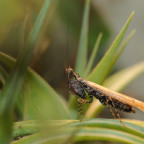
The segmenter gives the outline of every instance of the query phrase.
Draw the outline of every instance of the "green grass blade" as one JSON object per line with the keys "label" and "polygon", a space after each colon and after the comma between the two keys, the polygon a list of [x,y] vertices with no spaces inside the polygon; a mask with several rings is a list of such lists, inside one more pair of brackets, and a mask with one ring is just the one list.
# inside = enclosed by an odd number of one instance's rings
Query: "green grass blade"
{"label": "green grass blade", "polygon": [[[67,125],[78,127],[94,127],[105,128],[118,130],[124,132],[126,132],[130,134],[136,135],[140,137],[143,137],[144,135],[144,131],[143,127],[140,126],[136,124],[132,124],[137,121],[133,120],[131,124],[130,120],[128,123],[126,119],[126,123],[122,118],[123,123],[127,126],[125,127],[121,124],[119,120],[110,119],[96,118],[92,118],[94,119],[83,120],[82,122],[76,121],[72,123],[72,122]],[[143,122],[142,120],[141,122]]]}
{"label": "green grass blade", "polygon": [[[54,90],[50,85],[35,72],[31,69],[29,67],[25,78],[24,89],[21,94],[22,95],[24,94],[27,98],[28,97],[35,102],[38,103],[38,104],[36,107],[34,103],[29,104],[28,110],[26,116],[27,114],[27,118],[36,118],[37,115],[37,118],[42,110],[43,114],[45,111],[45,116],[47,116],[50,118],[54,118],[55,114],[57,117],[57,119],[64,119],[69,118],[69,112],[66,103]],[[1,52],[0,53],[0,61],[4,64],[11,69],[13,68],[15,63],[15,59]],[[19,100],[18,105],[21,110],[23,110],[24,102],[24,100],[22,96]],[[40,105],[42,101],[45,101],[45,105],[40,106],[39,105]],[[39,106],[39,110],[37,112],[36,110],[38,107]],[[34,111],[33,113],[33,109],[35,109]],[[36,101],[37,99],[37,102]]]}
{"label": "green grass blade", "polygon": [[14,123],[13,128],[12,134],[12,138],[15,138],[20,136],[24,136],[28,135],[33,134],[40,131],[41,129],[41,123],[35,120],[36,121],[33,120],[29,120],[31,121],[26,121],[18,122]]}
{"label": "green grass blade", "polygon": [[[20,54],[18,57],[15,67],[9,77],[9,78],[6,83],[2,90],[0,98],[0,127],[4,128],[0,130],[0,143],[4,143],[2,144],[8,143],[9,140],[10,142],[11,128],[12,123],[9,120],[9,129],[7,126],[7,121],[4,121],[5,117],[11,118],[11,113],[13,110],[17,101],[24,79],[27,67],[29,63],[34,47],[38,37],[40,31],[46,15],[47,14],[47,10],[49,6],[50,1],[48,0],[46,0],[34,25],[25,45]],[[6,129],[8,130],[5,130]]]}
{"label": "green grass blade", "polygon": [[98,141],[115,142],[124,143],[135,144],[139,144],[144,143],[144,139],[137,136],[115,130],[111,130],[103,128],[81,128],[81,130],[76,136],[74,139],[74,141],[78,142],[79,141]]}
{"label": "green grass blade", "polygon": [[82,76],[83,76],[85,68],[87,61],[87,54],[88,38],[88,28],[89,12],[90,4],[90,0],[85,0],[85,5],[83,18],[81,31],[79,44],[77,56],[76,62],[75,71],[81,75]]}
{"label": "green grass blade", "polygon": [[42,127],[47,129],[50,126],[54,128],[57,127],[55,128],[61,127],[70,123],[73,123],[73,120],[59,120],[47,121],[43,122],[45,121],[35,120],[27,120],[29,121],[25,121],[15,122],[13,126],[13,131],[12,135],[13,133],[12,137],[14,138],[22,136],[25,136],[36,133],[36,132],[40,132],[42,129]]}
{"label": "green grass blade", "polygon": [[108,69],[107,73],[109,73],[115,64],[116,62],[119,58],[122,53],[127,45],[129,41],[135,33],[137,31],[133,30],[127,37],[123,43],[122,44],[122,45],[117,53],[114,57],[111,64]]}
{"label": "green grass blade", "polygon": [[3,85],[4,85],[8,77],[8,75],[4,68],[1,66],[0,67],[0,81],[2,84]]}
{"label": "green grass blade", "polygon": [[60,127],[57,129],[50,127],[48,128],[47,126],[47,130],[46,130],[42,132],[37,133],[30,135],[24,137],[19,140],[11,142],[13,143],[11,144],[28,144],[33,143],[42,144],[46,143],[44,144],[62,144],[66,143],[67,144],[69,139],[71,139],[72,136],[74,131],[74,128],[63,128],[61,127],[60,129]]}
{"label": "green grass blade", "polygon": [[[88,120],[79,121],[77,120],[62,120],[54,121],[59,128],[59,131],[55,132],[51,135],[50,135],[46,133],[45,134],[40,132],[29,136],[27,136],[17,141],[13,142],[13,144],[17,144],[22,143],[22,144],[30,142],[38,142],[40,143],[45,141],[47,143],[53,142],[54,139],[56,144],[59,140],[64,142],[72,142],[85,141],[83,140],[90,141],[107,141],[111,142],[111,141],[115,142],[132,143],[143,143],[144,141],[143,136],[144,138],[144,130],[141,126],[133,124],[132,123],[123,121],[125,123],[126,127],[125,127],[121,124],[119,120],[103,119],[90,119]],[[16,131],[13,133],[25,131],[25,134],[29,134],[29,131],[33,131],[35,126],[36,130],[40,130],[38,127],[40,123],[34,123],[34,124],[27,122],[26,124],[21,123],[21,130],[17,129],[18,125],[13,125],[16,127],[12,130]],[[27,125],[28,129],[26,133],[25,129]]]}
{"label": "green grass blade", "polygon": [[43,136],[42,137],[42,133],[38,133],[24,137],[22,139],[15,141],[14,141],[10,144],[30,144],[34,143],[39,144],[62,144],[66,143],[67,140],[70,136],[71,135],[67,132],[64,133],[66,134],[61,134],[61,133],[58,135],[54,135],[50,137],[47,136],[47,138]]}
{"label": "green grass blade", "polygon": [[[122,45],[119,50],[115,56],[113,60],[113,64],[112,62],[113,66],[118,59],[124,50],[130,40],[133,36],[135,34],[136,30],[132,30],[132,32],[130,33],[122,44]],[[111,67],[112,67],[112,66],[111,65]]]}
{"label": "green grass blade", "polygon": [[123,121],[131,123],[139,126],[144,127],[144,121],[131,119],[122,119]]}
{"label": "green grass blade", "polygon": [[99,34],[97,39],[92,53],[89,60],[86,68],[85,73],[86,76],[85,77],[88,75],[92,68],[93,63],[97,53],[99,46],[100,43],[102,38],[102,33]]}
{"label": "green grass blade", "polygon": [[[68,109],[66,101],[54,91],[54,89],[49,85],[36,73],[32,70],[29,70],[29,73],[27,73],[25,83],[26,87],[25,88],[22,92],[26,96],[28,100],[25,102],[27,103],[25,106],[27,110],[26,111],[25,117],[28,119],[63,119],[70,118]],[[21,97],[21,99],[19,99],[19,108],[23,108],[24,104],[24,98]],[[22,111],[24,111],[23,109]]]}
{"label": "green grass blade", "polygon": [[8,110],[12,111],[14,107],[17,100],[18,94],[19,96],[20,91],[24,78],[26,70],[27,65],[28,66],[34,47],[34,46],[36,42],[41,29],[43,23],[46,15],[47,14],[47,10],[49,6],[50,0],[46,0],[34,25],[30,34],[28,38],[25,46],[22,50],[20,55],[19,56],[15,67],[7,82],[2,91],[0,99],[0,113],[1,113],[6,110],[6,111]]}
{"label": "green grass blade", "polygon": [[[103,86],[104,86],[118,92],[123,90],[130,82],[143,73],[144,73],[144,62],[140,62],[142,63],[139,63],[135,65],[120,71],[114,74],[108,78],[104,81]],[[85,118],[90,118],[95,116],[99,114],[99,112],[103,110],[105,108],[99,101],[95,99],[88,109],[86,113]]]}
{"label": "green grass blade", "polygon": [[116,130],[107,129],[103,128],[92,128],[82,127],[77,133],[74,137],[71,137],[74,139],[70,139],[70,132],[68,132],[72,129],[68,129],[64,134],[62,133],[61,133],[58,135],[47,138],[42,138],[41,133],[39,134],[34,134],[23,138],[14,142],[11,143],[14,144],[25,144],[29,143],[46,144],[56,144],[54,143],[62,144],[68,141],[69,142],[80,142],[87,141],[92,142],[92,141],[96,142],[97,141],[114,142],[124,143],[135,144],[140,144],[144,143],[144,139],[135,135],[134,135],[127,133]]}
{"label": "green grass blade", "polygon": [[12,119],[11,115],[7,113],[3,113],[0,118],[0,143],[3,144],[8,144],[10,141],[11,134],[12,128]]}
{"label": "green grass blade", "polygon": [[122,70],[114,74],[106,79],[103,84],[104,86],[116,91],[120,91],[126,87],[130,82],[143,73],[144,73],[144,61],[128,68]]}
{"label": "green grass blade", "polygon": [[[97,127],[106,128],[117,129],[121,131],[126,132],[137,135],[138,136],[143,137],[144,135],[144,131],[142,127],[144,127],[144,121],[126,119],[122,119],[122,121],[127,125],[126,129],[119,121],[120,120],[103,119],[97,118],[93,118],[95,119],[83,120],[82,123],[77,120],[63,120],[47,121],[47,123],[45,124],[41,121],[36,120],[32,120],[17,122],[14,123],[13,130],[13,138],[20,137],[18,136],[23,136],[36,133],[36,132],[40,132],[43,125],[47,126],[52,125],[50,126],[62,127],[67,126],[84,127]],[[126,122],[128,123],[125,123]]]}
{"label": "green grass blade", "polygon": [[121,42],[127,30],[132,18],[134,14],[134,12],[132,12],[132,13],[128,19],[124,26],[114,41],[107,52],[106,53],[102,59],[90,74],[87,78],[89,80],[100,84],[101,83],[102,83],[104,79],[107,74],[108,69],[111,64],[112,61],[114,57]]}
{"label": "green grass blade", "polygon": [[[85,72],[85,69],[87,61],[87,54],[88,38],[88,26],[89,14],[90,4],[90,0],[85,0],[85,5],[83,18],[81,31],[79,44],[77,56],[75,68],[75,72],[79,73],[82,76],[84,76]],[[73,107],[75,107],[75,103],[77,102],[75,99],[74,100],[72,95],[70,95],[69,106],[72,111],[73,111]],[[72,115],[75,115],[75,109],[74,112]]]}
{"label": "green grass blade", "polygon": [[[85,128],[88,130],[91,130],[88,132],[92,132],[95,128],[96,130],[92,135],[92,133],[86,134],[90,136],[89,137],[87,140],[87,138],[85,139],[86,135],[81,139],[91,141],[92,140],[104,140],[105,138],[105,141],[126,142],[139,143],[143,141],[144,139],[143,140],[144,135],[144,131],[143,127],[130,123],[123,121],[126,126],[126,128],[121,124],[119,120],[103,119],[88,119],[90,120],[85,120],[81,122],[75,122],[69,125],[76,127],[78,127],[83,128],[78,132],[84,131],[82,129]],[[95,134],[96,137],[93,137],[93,135],[95,132]],[[113,138],[117,138],[115,139],[113,141]]]}

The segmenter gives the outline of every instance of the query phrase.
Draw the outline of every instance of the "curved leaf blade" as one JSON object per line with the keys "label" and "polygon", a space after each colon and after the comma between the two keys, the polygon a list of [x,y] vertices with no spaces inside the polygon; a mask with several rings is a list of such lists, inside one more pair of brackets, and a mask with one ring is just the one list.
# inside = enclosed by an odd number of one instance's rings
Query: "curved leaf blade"
{"label": "curved leaf blade", "polygon": [[[24,79],[28,64],[29,64],[32,53],[35,47],[34,47],[38,38],[38,36],[42,27],[45,17],[46,16],[50,1],[51,0],[45,0],[45,2],[43,6],[29,35],[25,45],[22,50],[18,57],[16,64],[6,83],[3,88],[1,93],[0,100],[0,127],[4,128],[0,130],[0,143],[4,143],[2,144],[8,143],[9,140],[10,142],[11,128],[12,124],[10,120],[9,122],[9,127],[7,127],[7,121],[4,121],[4,117],[7,117],[11,119],[11,113],[13,110],[15,106],[19,95],[21,90]],[[6,129],[8,130],[5,130]]]}
{"label": "curved leaf blade", "polygon": [[87,66],[85,70],[85,75],[87,76],[89,73],[91,69],[95,58],[100,44],[102,37],[102,33],[99,34],[97,39],[93,50],[89,60]]}
{"label": "curved leaf blade", "polygon": [[88,76],[87,79],[89,80],[97,83],[100,84],[102,83],[107,73],[108,69],[111,64],[113,59],[116,54],[118,48],[128,28],[132,18],[134,14],[134,12],[132,12],[132,13],[128,19],[124,26],[114,41],[104,56],[98,64]]}
{"label": "curved leaf blade", "polygon": [[87,58],[87,54],[88,38],[88,26],[89,14],[90,4],[90,0],[85,0],[85,5],[83,18],[81,31],[79,45],[77,56],[76,62],[75,71],[81,75],[82,76],[83,76],[85,67],[86,66]]}
{"label": "curved leaf blade", "polygon": [[111,63],[111,64],[108,69],[107,74],[109,74],[109,73],[114,66],[117,61],[121,55],[127,45],[129,41],[135,33],[135,30],[133,30],[127,37],[123,43],[122,44],[116,55],[114,57]]}
{"label": "curved leaf blade", "polygon": [[[122,127],[124,126],[117,120],[103,119],[91,119],[89,120],[85,120],[81,122],[80,121],[72,120],[61,120],[56,121],[53,123],[59,124],[60,129],[56,133],[56,131],[52,134],[51,135],[47,133],[41,133],[41,132],[28,136],[25,137],[17,141],[13,142],[13,144],[17,144],[22,143],[24,144],[30,142],[36,142],[40,143],[44,142],[49,143],[53,142],[58,143],[62,141],[63,142],[72,142],[85,141],[83,140],[90,141],[98,141],[96,140],[103,141],[103,140],[106,141],[112,142],[111,141],[115,142],[134,143],[143,143],[144,141],[144,128],[137,125],[131,123],[125,122],[126,127]],[[31,121],[29,129],[33,129],[33,126],[31,126]]]}
{"label": "curved leaf blade", "polygon": [[4,68],[1,66],[0,67],[0,81],[2,84],[3,85],[4,85],[8,77],[8,75]]}
{"label": "curved leaf blade", "polygon": [[126,87],[130,82],[143,73],[144,73],[144,61],[142,62],[141,62],[135,65],[122,70],[117,72],[111,76],[106,79],[103,84],[104,86],[109,88],[115,91],[120,91]]}
{"label": "curved leaf blade", "polygon": [[[52,87],[35,72],[32,69],[28,68],[28,69],[25,80],[25,85],[27,85],[27,86],[24,92],[25,93],[27,94],[27,97],[36,98],[34,99],[39,99],[39,100],[38,104],[42,99],[43,98],[41,97],[46,98],[42,100],[44,101],[45,100],[45,105],[47,105],[46,111],[47,113],[51,111],[51,113],[53,108],[53,113],[55,113],[57,114],[57,118],[61,119],[68,118],[69,118],[69,112],[65,101],[54,91]],[[0,53],[0,61],[2,62],[11,69],[13,68],[15,63],[15,59],[1,52]],[[35,112],[33,115],[29,108],[28,112],[29,111],[28,117],[32,119],[33,118],[34,118],[39,115]],[[22,102],[19,101],[19,105],[20,103],[22,108],[23,106]],[[33,105],[35,107],[31,108],[33,109],[36,107]],[[52,117],[54,115],[52,114],[51,114]],[[20,100],[23,101],[23,99]],[[33,117],[31,116],[32,114],[33,116]],[[46,112],[45,114],[47,115]],[[49,116],[50,118],[50,114]]]}
{"label": "curved leaf blade", "polygon": [[43,7],[40,12],[38,17],[37,18],[35,23],[28,37],[26,44],[22,50],[19,56],[16,64],[14,69],[6,83],[3,89],[2,90],[0,100],[0,113],[2,113],[5,111],[11,111],[13,110],[22,86],[24,78],[26,71],[26,69],[29,63],[32,53],[34,49],[34,46],[36,42],[41,29],[50,3],[50,0],[46,0],[43,6]]}

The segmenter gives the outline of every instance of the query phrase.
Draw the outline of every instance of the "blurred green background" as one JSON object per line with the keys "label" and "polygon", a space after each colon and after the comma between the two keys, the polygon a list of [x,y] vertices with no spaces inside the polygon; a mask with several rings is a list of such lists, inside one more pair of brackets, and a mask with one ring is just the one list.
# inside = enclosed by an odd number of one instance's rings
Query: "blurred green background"
{"label": "blurred green background", "polygon": [[[83,14],[84,2],[83,0],[58,0],[53,2],[51,6],[50,14],[48,15],[43,28],[42,33],[37,43],[36,48],[31,61],[31,67],[36,71],[58,92],[63,95],[68,99],[68,94],[66,84],[66,80],[65,67],[69,65],[74,68],[77,51]],[[127,18],[134,9],[135,15],[132,22],[129,31],[132,28],[136,28],[137,32],[121,57],[118,62],[115,69],[118,69],[126,67],[138,62],[142,61],[144,57],[143,42],[144,34],[143,25],[144,21],[143,16],[143,10],[142,6],[144,2],[142,1],[137,2],[133,0],[129,1],[130,0],[91,0],[91,4],[89,26],[89,53],[91,53],[93,47],[99,33],[99,32],[103,32],[103,37],[97,59],[95,60],[96,64],[100,58],[101,58],[111,42],[120,30],[124,23]],[[10,1],[6,0],[0,0],[0,45],[1,51],[6,53],[11,56],[16,57],[22,48],[26,38],[31,29],[35,19],[44,1],[34,0],[24,1],[14,0]],[[129,93],[128,95],[134,96],[135,98],[138,97],[143,101],[143,85],[144,77],[143,75],[130,85],[125,93]],[[139,110],[135,116],[136,117],[142,119],[142,116],[138,114]]]}

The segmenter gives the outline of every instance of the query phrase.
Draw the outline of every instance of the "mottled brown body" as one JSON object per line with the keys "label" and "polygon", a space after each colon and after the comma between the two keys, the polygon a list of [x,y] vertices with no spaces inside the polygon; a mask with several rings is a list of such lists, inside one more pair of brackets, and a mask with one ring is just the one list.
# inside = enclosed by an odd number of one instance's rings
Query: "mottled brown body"
{"label": "mottled brown body", "polygon": [[[93,100],[93,96],[99,100],[103,105],[109,105],[115,108],[115,109],[119,109],[120,111],[129,112],[135,113],[134,107],[136,107],[143,111],[144,111],[144,103],[140,101],[122,94],[108,89],[92,82],[85,80],[78,75],[77,73],[73,72],[73,69],[71,68],[67,68],[66,71],[68,75],[68,84],[69,92],[75,95],[79,102],[82,103],[92,103]],[[86,93],[87,93],[90,99],[91,100],[86,100]]]}

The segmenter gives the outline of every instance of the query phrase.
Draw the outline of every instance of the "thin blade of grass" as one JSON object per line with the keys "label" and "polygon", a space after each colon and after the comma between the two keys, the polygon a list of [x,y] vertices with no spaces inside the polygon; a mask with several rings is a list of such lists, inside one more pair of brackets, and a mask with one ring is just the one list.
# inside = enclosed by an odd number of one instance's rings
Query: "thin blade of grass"
{"label": "thin blade of grass", "polygon": [[0,81],[2,84],[3,85],[4,85],[8,77],[8,74],[2,66],[0,66]]}
{"label": "thin blade of grass", "polygon": [[77,56],[76,62],[75,71],[81,75],[82,76],[83,76],[87,60],[87,55],[88,39],[88,26],[89,14],[90,4],[90,0],[85,0],[85,5],[83,18],[81,31],[79,44]]}
{"label": "thin blade of grass", "polygon": [[134,12],[132,12],[132,13],[128,19],[124,26],[114,41],[107,52],[106,53],[102,59],[98,64],[93,70],[87,78],[89,80],[97,83],[100,84],[102,83],[104,79],[107,74],[108,69],[111,64],[114,57],[121,42],[128,28],[132,18],[134,14]]}
{"label": "thin blade of grass", "polygon": [[114,57],[110,66],[107,72],[107,75],[109,73],[117,61],[124,50],[127,45],[129,41],[133,36],[135,34],[136,30],[132,30],[132,32],[130,33],[122,44],[122,45],[117,53]]}
{"label": "thin blade of grass", "polygon": [[[33,118],[34,119],[37,115],[37,117],[39,116],[40,118],[39,112],[45,112],[45,116],[51,117],[52,118],[55,114],[57,117],[57,119],[64,119],[69,118],[69,112],[66,103],[57,93],[50,85],[35,72],[32,69],[28,68],[27,73],[25,79],[24,88],[25,88],[21,93],[21,97],[24,93],[25,96],[33,101],[39,101],[35,103],[37,103],[37,106],[31,105],[33,103],[26,103],[30,105],[29,106],[26,113],[28,119],[29,118]],[[15,60],[15,59],[1,52],[0,53],[0,61],[4,64],[11,70],[14,66],[16,61]],[[24,99],[22,96],[21,99],[19,99],[18,105],[19,111],[23,111]],[[42,109],[44,106],[44,105],[40,106],[39,105],[39,110],[35,110],[38,108],[38,105],[42,104],[41,101],[45,101],[45,106],[45,107],[42,111]],[[32,109],[35,109],[34,113],[33,113]],[[47,114],[51,112],[53,113],[51,114]],[[31,109],[29,108],[30,106],[31,108]],[[53,111],[50,110],[54,109],[53,110]],[[54,105],[56,104],[57,106]]]}
{"label": "thin blade of grass", "polygon": [[128,68],[122,70],[114,74],[106,79],[103,84],[104,86],[109,88],[115,91],[120,91],[126,87],[130,82],[143,73],[144,73],[144,61]]}
{"label": "thin blade of grass", "polygon": [[[75,72],[79,73],[82,76],[84,76],[84,72],[87,61],[87,54],[88,38],[88,26],[89,14],[90,4],[90,0],[85,0],[85,5],[83,18],[81,31],[79,44],[77,56],[75,68]],[[73,108],[75,108],[76,100],[72,98],[74,97],[71,95],[70,94],[69,106],[72,111],[73,114],[71,114],[75,116],[75,109],[73,112]]]}
{"label": "thin blade of grass", "polygon": [[92,68],[93,63],[95,58],[100,44],[102,37],[102,33],[99,34],[97,39],[93,50],[89,60],[87,66],[85,70],[85,77],[88,75]]}
{"label": "thin blade of grass", "polygon": [[[10,142],[11,128],[12,124],[13,123],[9,122],[9,129],[7,126],[7,121],[4,121],[4,116],[10,118],[11,118],[11,113],[13,110],[15,106],[17,100],[20,93],[21,88],[23,83],[26,71],[28,65],[34,48],[36,42],[40,31],[44,21],[50,2],[50,0],[45,0],[45,2],[38,16],[30,34],[29,35],[25,45],[20,54],[18,57],[15,67],[12,73],[10,74],[9,78],[6,83],[2,90],[0,98],[0,127],[4,128],[2,129],[0,129],[0,143],[4,143],[2,144],[8,143],[9,140]],[[6,129],[8,130],[5,130]]]}
{"label": "thin blade of grass", "polygon": [[14,107],[18,96],[20,92],[20,91],[24,78],[27,66],[28,66],[30,60],[34,47],[35,44],[42,26],[46,15],[47,14],[47,10],[49,6],[50,2],[50,0],[46,0],[40,13],[36,21],[28,38],[25,46],[22,50],[19,56],[15,67],[2,91],[0,99],[0,113],[1,113],[6,110],[8,110],[12,111]]}

